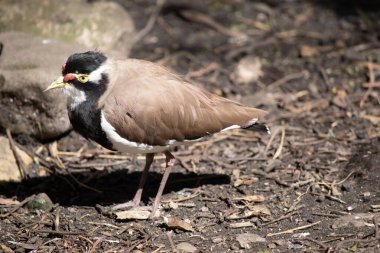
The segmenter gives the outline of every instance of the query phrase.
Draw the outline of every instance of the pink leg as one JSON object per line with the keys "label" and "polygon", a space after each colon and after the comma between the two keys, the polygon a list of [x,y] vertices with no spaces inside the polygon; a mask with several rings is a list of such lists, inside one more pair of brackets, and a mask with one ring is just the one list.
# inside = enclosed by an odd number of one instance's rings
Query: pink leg
{"label": "pink leg", "polygon": [[168,179],[169,175],[170,174],[175,161],[175,157],[168,151],[165,151],[166,161],[166,167],[157,193],[152,207],[152,211],[150,215],[150,218],[153,218],[155,215],[155,213],[158,208],[160,204],[162,194],[164,190],[164,188]]}
{"label": "pink leg", "polygon": [[141,176],[138,188],[132,201],[128,201],[128,202],[116,205],[113,208],[112,206],[112,210],[116,210],[125,208],[130,207],[134,207],[138,206],[141,200],[143,190],[148,174],[149,169],[154,159],[154,153],[150,153],[146,154],[146,160],[144,169]]}

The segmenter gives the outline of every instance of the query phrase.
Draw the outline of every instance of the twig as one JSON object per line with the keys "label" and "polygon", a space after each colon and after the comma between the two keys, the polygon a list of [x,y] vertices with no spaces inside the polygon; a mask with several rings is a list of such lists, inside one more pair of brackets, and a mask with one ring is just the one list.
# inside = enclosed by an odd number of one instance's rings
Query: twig
{"label": "twig", "polygon": [[91,248],[88,252],[88,253],[92,253],[95,252],[95,251],[97,247],[101,242],[101,241],[105,238],[101,237],[100,238],[96,240],[94,244],[93,244]]}
{"label": "twig", "polygon": [[281,154],[284,143],[285,137],[285,127],[282,127],[281,131],[282,131],[281,139],[280,144],[272,159],[274,160],[280,156]]}
{"label": "twig", "polygon": [[25,204],[31,200],[35,198],[35,195],[31,195],[33,196],[30,196],[25,199],[21,202],[15,207],[8,212],[4,214],[2,214],[1,213],[0,218],[4,218],[8,216],[16,211]]}
{"label": "twig", "polygon": [[323,216],[325,217],[336,218],[340,217],[340,215],[333,214],[321,213],[314,212],[313,214],[312,212],[312,215]]}
{"label": "twig", "polygon": [[59,230],[60,216],[60,209],[58,206],[57,208],[54,221],[54,230],[57,231]]}
{"label": "twig", "polygon": [[132,45],[134,45],[142,39],[151,31],[155,24],[162,9],[162,8],[166,1],[164,0],[157,0],[155,9],[151,15],[144,28],[138,32],[134,38],[133,37]]}
{"label": "twig", "polygon": [[212,18],[200,12],[193,10],[185,9],[180,11],[180,14],[185,18],[191,21],[198,23],[203,24],[211,28],[224,35],[232,37],[239,37],[244,35],[243,33],[226,28],[220,24]]}
{"label": "twig", "polygon": [[275,223],[282,220],[289,218],[294,215],[298,213],[298,210],[294,210],[296,211],[293,211],[289,213],[278,218],[268,222],[261,225],[261,227],[264,227]]}
{"label": "twig", "polygon": [[275,88],[292,80],[301,78],[309,75],[309,72],[305,70],[300,72],[290,74],[268,85],[267,85],[266,89],[271,89]]}
{"label": "twig", "polygon": [[325,250],[329,248],[329,247],[322,242],[320,242],[311,238],[300,238],[296,240],[306,240],[314,243],[320,246],[321,247]]}
{"label": "twig", "polygon": [[[375,81],[375,76],[373,68],[373,64],[368,63],[367,65],[369,74],[369,83],[374,83]],[[371,93],[373,89],[374,88],[370,86],[360,101],[360,108],[364,108],[363,107],[367,99]],[[371,62],[370,60],[369,62]]]}
{"label": "twig", "polygon": [[336,197],[331,195],[326,195],[326,199],[327,198],[334,201],[339,202],[337,203],[347,204],[347,203],[339,198]]}
{"label": "twig", "polygon": [[25,166],[17,150],[17,147],[13,139],[10,129],[8,129],[7,127],[6,132],[9,142],[11,148],[17,165],[22,179],[24,179],[26,174],[25,167]]}
{"label": "twig", "polygon": [[35,230],[32,232],[41,233],[55,234],[60,235],[82,235],[87,233],[84,232],[78,232],[64,231],[60,231],[48,230],[42,229],[40,230]]}
{"label": "twig", "polygon": [[167,236],[172,249],[172,251],[170,252],[176,253],[178,252],[175,246],[171,236],[172,235],[172,231],[169,232],[165,234],[167,235]]}
{"label": "twig", "polygon": [[276,236],[274,235],[290,234],[296,232],[294,231],[302,230],[308,228],[309,228],[316,225],[320,223],[322,221],[317,221],[317,222],[310,224],[302,226],[287,230],[275,233],[271,233],[267,234],[267,237]]}
{"label": "twig", "polygon": [[363,83],[362,86],[365,88],[369,88],[380,87],[380,82],[365,82],[367,83]]}
{"label": "twig", "polygon": [[281,128],[275,128],[272,133],[270,138],[266,146],[265,151],[265,155],[266,155],[273,141],[278,133],[279,133],[280,129]]}
{"label": "twig", "polygon": [[343,183],[354,173],[355,173],[355,171],[351,171],[344,179],[336,183],[333,184],[335,185],[339,185]]}
{"label": "twig", "polygon": [[192,194],[190,196],[177,199],[161,200],[161,203],[179,202],[186,201],[192,199],[196,197],[202,193],[202,191],[198,190],[196,191]]}

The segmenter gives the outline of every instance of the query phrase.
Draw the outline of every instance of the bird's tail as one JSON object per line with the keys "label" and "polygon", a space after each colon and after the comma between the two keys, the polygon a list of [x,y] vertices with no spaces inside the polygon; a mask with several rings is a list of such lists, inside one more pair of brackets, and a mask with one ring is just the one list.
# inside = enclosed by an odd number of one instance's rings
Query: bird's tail
{"label": "bird's tail", "polygon": [[261,132],[265,132],[270,135],[271,133],[270,128],[266,125],[264,124],[254,123],[252,124],[247,126],[241,127],[242,129],[247,130]]}

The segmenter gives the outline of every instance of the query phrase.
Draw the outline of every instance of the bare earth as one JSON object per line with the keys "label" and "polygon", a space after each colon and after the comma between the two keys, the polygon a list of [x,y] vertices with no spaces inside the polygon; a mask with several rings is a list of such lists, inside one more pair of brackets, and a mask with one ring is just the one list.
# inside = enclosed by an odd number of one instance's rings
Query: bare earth
{"label": "bare earth", "polygon": [[[380,221],[380,104],[379,92],[380,70],[380,5],[370,1],[363,1],[362,5],[352,6],[357,1],[336,1],[317,4],[312,1],[269,1],[263,4],[252,1],[206,1],[203,6],[191,8],[169,5],[156,20],[152,29],[134,48],[131,56],[159,62],[172,68],[193,82],[217,94],[268,110],[270,114],[267,120],[272,129],[272,136],[236,131],[222,133],[190,147],[180,148],[174,153],[178,159],[175,170],[169,179],[159,217],[153,220],[119,220],[102,211],[105,207],[131,199],[136,189],[145,156],[133,156],[109,152],[72,133],[54,143],[39,144],[21,136],[15,136],[18,145],[40,160],[40,164],[28,169],[29,178],[21,183],[1,183],[0,188],[0,200],[12,198],[22,201],[34,194],[45,192],[55,204],[49,211],[30,210],[22,203],[13,205],[7,201],[0,205],[0,252],[175,252],[213,252],[378,252],[380,245],[379,225]],[[156,6],[154,1],[120,1],[134,17],[139,30],[143,28]],[[165,157],[159,154],[149,177],[143,200],[148,205],[154,196],[161,178]],[[262,73],[260,77],[240,76],[235,69],[240,60],[248,56],[249,69]]]}

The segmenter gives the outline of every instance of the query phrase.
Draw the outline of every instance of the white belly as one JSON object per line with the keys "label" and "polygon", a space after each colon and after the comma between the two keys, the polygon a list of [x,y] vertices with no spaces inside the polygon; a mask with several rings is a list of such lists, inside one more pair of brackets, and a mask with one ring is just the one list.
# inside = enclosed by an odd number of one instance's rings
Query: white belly
{"label": "white belly", "polygon": [[112,144],[114,149],[118,151],[130,153],[151,153],[162,152],[174,147],[179,146],[185,144],[189,144],[192,142],[201,140],[202,138],[194,140],[189,141],[185,140],[184,142],[179,142],[175,140],[169,140],[165,146],[155,146],[147,144],[130,141],[122,137],[117,133],[115,129],[106,119],[101,112],[101,127],[106,134],[107,138]]}

